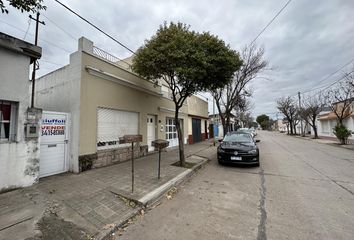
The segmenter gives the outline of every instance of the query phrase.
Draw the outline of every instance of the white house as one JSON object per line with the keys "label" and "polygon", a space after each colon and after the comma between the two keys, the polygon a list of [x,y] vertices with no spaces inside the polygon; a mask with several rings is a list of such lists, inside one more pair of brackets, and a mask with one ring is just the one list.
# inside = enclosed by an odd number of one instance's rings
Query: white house
{"label": "white house", "polygon": [[[336,137],[333,132],[333,128],[336,126],[337,122],[337,117],[334,112],[333,113],[330,109],[326,109],[320,113],[317,119],[318,135],[319,137],[326,138],[330,138],[335,139]],[[354,102],[353,100],[351,107],[349,108],[349,112],[350,112],[349,116],[343,120],[343,124],[350,130],[354,133]],[[354,140],[354,136],[353,135],[348,139],[353,140]],[[313,134],[313,132],[310,133]]]}
{"label": "white house", "polygon": [[41,116],[41,109],[30,108],[30,103],[31,99],[30,92],[30,87],[31,83],[29,80],[30,64],[41,57],[41,48],[0,32],[0,136],[0,192],[19,187],[29,186],[38,180],[39,166],[39,139],[38,137],[39,123]]}

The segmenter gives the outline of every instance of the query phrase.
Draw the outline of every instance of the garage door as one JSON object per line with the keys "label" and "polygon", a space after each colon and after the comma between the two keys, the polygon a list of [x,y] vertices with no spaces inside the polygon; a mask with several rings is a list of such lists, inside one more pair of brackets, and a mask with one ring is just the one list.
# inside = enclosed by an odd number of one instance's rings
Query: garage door
{"label": "garage door", "polygon": [[193,143],[196,143],[201,141],[201,121],[200,119],[192,118],[192,131],[193,139]]}
{"label": "garage door", "polygon": [[126,144],[119,144],[119,138],[125,135],[133,135],[139,133],[139,114],[135,112],[124,111],[112,109],[104,108],[98,108],[97,115],[97,149],[107,149],[120,147],[128,145]]}
{"label": "garage door", "polygon": [[69,114],[65,113],[53,112],[43,112],[42,116],[41,129],[40,159],[40,169],[39,173],[40,177],[44,177],[68,171],[67,156],[67,150],[69,131]]}

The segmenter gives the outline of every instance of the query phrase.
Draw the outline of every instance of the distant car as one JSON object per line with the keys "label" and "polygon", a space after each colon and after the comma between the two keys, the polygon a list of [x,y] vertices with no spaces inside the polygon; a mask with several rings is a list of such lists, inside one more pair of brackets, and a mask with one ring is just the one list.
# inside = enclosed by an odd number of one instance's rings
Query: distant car
{"label": "distant car", "polygon": [[257,135],[256,134],[254,130],[246,128],[241,128],[236,131],[238,132],[245,132],[251,134],[253,138]]}
{"label": "distant car", "polygon": [[219,164],[227,163],[248,164],[252,164],[258,166],[260,165],[259,156],[259,150],[256,144],[260,140],[254,140],[252,136],[248,133],[244,132],[238,132],[231,132],[227,134],[221,142],[217,149],[217,157]]}

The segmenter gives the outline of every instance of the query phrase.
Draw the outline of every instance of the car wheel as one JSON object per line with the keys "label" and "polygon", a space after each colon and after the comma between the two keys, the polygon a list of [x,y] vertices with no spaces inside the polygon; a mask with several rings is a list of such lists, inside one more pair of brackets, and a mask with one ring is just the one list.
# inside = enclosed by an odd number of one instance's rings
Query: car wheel
{"label": "car wheel", "polygon": [[257,167],[261,166],[260,165],[260,162],[259,162],[254,165]]}
{"label": "car wheel", "polygon": [[218,160],[218,163],[221,165],[224,163],[220,160]]}

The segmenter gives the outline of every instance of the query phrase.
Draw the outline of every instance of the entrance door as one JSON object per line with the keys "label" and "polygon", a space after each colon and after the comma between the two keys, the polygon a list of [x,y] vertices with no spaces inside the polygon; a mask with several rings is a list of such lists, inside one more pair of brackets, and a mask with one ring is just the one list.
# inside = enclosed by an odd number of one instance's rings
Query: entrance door
{"label": "entrance door", "polygon": [[153,142],[156,138],[156,117],[152,115],[148,115],[147,118],[147,137],[148,151],[154,151],[154,147],[152,145],[152,140]]}
{"label": "entrance door", "polygon": [[200,119],[192,118],[192,129],[193,143],[196,143],[201,141],[201,121]]}
{"label": "entrance door", "polygon": [[68,171],[67,163],[67,159],[69,128],[69,114],[65,113],[53,112],[43,112],[42,117],[41,129],[40,160],[40,167],[39,176],[42,177],[48,176]]}
{"label": "entrance door", "polygon": [[170,141],[169,142],[169,147],[179,146],[177,131],[175,124],[175,119],[173,118],[166,118],[166,140]]}

